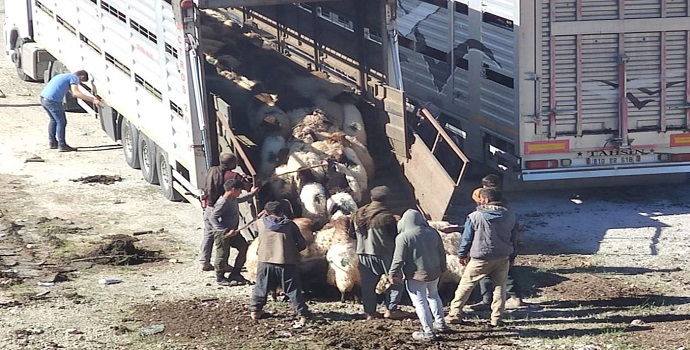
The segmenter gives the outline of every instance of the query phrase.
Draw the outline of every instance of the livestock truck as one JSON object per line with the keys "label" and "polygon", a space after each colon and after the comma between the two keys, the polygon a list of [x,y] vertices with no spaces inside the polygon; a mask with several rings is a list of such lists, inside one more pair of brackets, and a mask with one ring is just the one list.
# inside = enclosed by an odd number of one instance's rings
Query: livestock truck
{"label": "livestock truck", "polygon": [[612,180],[617,183],[635,175],[686,173],[690,170],[690,8],[687,0],[452,0],[400,0],[396,11],[400,61],[406,96],[417,105],[431,104],[437,108],[436,117],[471,160],[487,164],[524,184],[548,185],[563,180],[589,181]]}
{"label": "livestock truck", "polygon": [[[100,97],[106,106],[98,108],[79,101],[80,107],[97,117],[108,137],[122,142],[124,158],[129,166],[140,169],[145,181],[160,185],[163,195],[170,200],[186,200],[199,204],[207,168],[217,164],[220,151],[232,150],[240,157],[242,170],[256,179],[260,146],[246,126],[246,109],[228,103],[233,91],[255,91],[241,82],[252,82],[252,72],[233,72],[234,83],[224,79],[209,65],[200,48],[204,30],[200,22],[203,9],[217,9],[258,34],[262,48],[271,47],[274,54],[305,72],[345,84],[356,94],[370,140],[368,147],[377,164],[377,177],[372,185],[387,184],[395,190],[401,203],[414,196],[412,203],[437,220],[444,217],[454,190],[460,182],[468,161],[453,143],[452,150],[464,166],[458,176],[449,176],[427,146],[407,127],[406,112],[395,27],[396,3],[391,1],[332,1],[293,3],[279,0],[16,0],[6,2],[4,34],[6,54],[16,66],[19,79],[45,81],[60,73],[84,69],[91,73],[91,81],[83,85],[85,92]],[[449,145],[451,137],[433,120],[437,141],[446,140]],[[260,85],[270,92],[271,79],[264,79]],[[67,107],[73,107],[73,99],[67,98]],[[229,53],[241,58],[240,52]],[[240,69],[247,62],[239,62]]]}

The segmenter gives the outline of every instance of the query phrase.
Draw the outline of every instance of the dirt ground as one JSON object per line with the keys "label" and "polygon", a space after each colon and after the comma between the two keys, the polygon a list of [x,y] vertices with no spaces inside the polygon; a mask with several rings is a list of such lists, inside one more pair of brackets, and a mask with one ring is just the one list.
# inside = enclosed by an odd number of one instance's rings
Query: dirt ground
{"label": "dirt ground", "polygon": [[[420,327],[416,320],[363,322],[359,304],[329,300],[309,300],[314,322],[295,330],[289,304],[272,301],[267,308],[275,315],[262,321],[250,321],[247,309],[251,287],[217,288],[212,273],[200,273],[196,258],[202,225],[200,211],[190,204],[167,202],[159,193],[159,187],[143,182],[140,171],[129,168],[123,161],[121,147],[101,131],[99,122],[86,114],[68,114],[68,142],[82,151],[62,154],[47,149],[47,117],[37,103],[42,84],[20,82],[10,61],[0,60],[0,133],[0,348],[5,349],[520,349],[690,349],[690,241],[690,188],[687,184],[512,193],[509,200],[526,228],[524,251],[515,264],[517,275],[529,306],[507,312],[506,327],[495,331],[487,327],[488,312],[469,312],[467,325],[457,326],[433,344],[414,342],[409,335]],[[466,199],[475,179],[461,189],[453,218],[461,222],[470,208]],[[103,285],[100,279],[117,279],[120,283]],[[160,325],[159,334],[142,335]]]}

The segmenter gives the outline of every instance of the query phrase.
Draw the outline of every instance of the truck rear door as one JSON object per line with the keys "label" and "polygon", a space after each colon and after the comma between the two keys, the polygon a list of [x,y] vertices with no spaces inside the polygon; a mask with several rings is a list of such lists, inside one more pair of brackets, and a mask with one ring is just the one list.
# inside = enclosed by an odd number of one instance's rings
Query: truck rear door
{"label": "truck rear door", "polygon": [[688,53],[690,24],[687,2],[653,1],[544,0],[534,2],[534,11],[523,6],[523,24],[534,23],[535,53],[535,75],[528,78],[536,84],[535,115],[523,115],[521,138],[522,173],[525,180],[542,180],[687,172],[690,167],[690,138],[687,133],[690,118],[688,78],[690,74],[690,57]]}

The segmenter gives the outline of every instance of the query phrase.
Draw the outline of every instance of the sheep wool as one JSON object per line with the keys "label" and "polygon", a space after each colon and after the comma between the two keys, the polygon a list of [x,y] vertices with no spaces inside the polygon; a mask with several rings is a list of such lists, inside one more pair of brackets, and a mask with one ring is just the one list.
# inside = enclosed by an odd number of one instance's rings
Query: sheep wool
{"label": "sheep wool", "polygon": [[374,180],[376,166],[374,161],[367,148],[360,142],[355,138],[351,136],[345,134],[341,132],[337,132],[332,134],[328,142],[341,143],[344,147],[351,148],[355,153],[359,159],[360,164],[363,166],[366,172],[368,181],[370,182]]}
{"label": "sheep wool", "polygon": [[252,130],[258,129],[263,125],[268,125],[273,129],[272,133],[282,136],[287,138],[291,133],[291,126],[290,121],[285,112],[278,107],[266,104],[263,104],[253,115],[253,117],[249,119],[249,125]]}
{"label": "sheep wool", "polygon": [[292,220],[297,226],[308,245],[311,245],[315,240],[315,236],[313,230],[312,232],[312,227],[313,223],[311,219],[307,218],[296,218]]}
{"label": "sheep wool", "polygon": [[260,179],[268,179],[278,165],[279,161],[278,156],[281,150],[285,149],[287,145],[284,137],[280,136],[269,136],[264,139],[261,150],[261,164],[259,172]]}
{"label": "sheep wool", "polygon": [[339,192],[332,195],[327,201],[327,211],[330,215],[331,221],[345,215],[349,215],[355,212],[358,208],[357,204],[353,197],[349,193],[343,192]]}
{"label": "sheep wool", "polygon": [[316,107],[323,111],[327,118],[330,120],[337,130],[342,130],[344,121],[344,114],[343,107],[337,103],[321,97],[319,97],[314,100]]}
{"label": "sheep wool", "polygon": [[313,152],[293,152],[289,154],[287,162],[287,171],[294,172],[301,168],[310,167],[316,166],[310,170],[313,175],[320,181],[325,178],[325,171],[324,167],[317,166],[321,164],[325,158]]}
{"label": "sheep wool", "polygon": [[344,155],[350,162],[356,164],[348,166],[352,174],[358,182],[359,186],[362,190],[368,188],[368,178],[366,170],[363,166],[361,161],[354,150],[351,148],[343,148]]}
{"label": "sheep wool", "polygon": [[333,83],[318,77],[310,76],[308,77],[296,77],[291,80],[290,84],[293,88],[296,91],[303,97],[314,100],[317,96],[321,96],[327,99],[330,99],[344,92],[353,92],[350,88],[344,85]]}
{"label": "sheep wool", "polygon": [[299,197],[302,204],[302,215],[312,220],[314,227],[319,228],[323,226],[328,220],[326,209],[327,196],[323,185],[316,183],[310,183],[303,186]]}
{"label": "sheep wool", "polygon": [[268,181],[270,185],[273,195],[278,199],[285,199],[290,198],[294,196],[296,192],[296,185],[295,180],[294,173],[288,173],[289,171],[287,164],[283,164],[275,168],[274,176],[271,176]]}
{"label": "sheep wool", "polygon": [[[361,176],[364,172],[362,167],[358,165],[349,167],[345,165],[340,163],[336,163],[336,171],[344,175],[352,194],[352,196],[357,203],[360,203],[362,199],[364,189],[359,186],[358,176],[361,181]],[[366,176],[366,174],[363,175]]]}
{"label": "sheep wool", "polygon": [[459,282],[464,271],[464,266],[460,265],[459,261],[459,257],[456,255],[447,254],[446,259],[446,264],[447,270],[443,273],[439,279],[439,288],[444,287],[449,284],[452,285],[457,285]]}
{"label": "sheep wool", "polygon": [[328,262],[327,283],[336,287],[341,293],[341,301],[345,301],[345,293],[351,292],[355,286],[361,286],[361,277],[358,266],[358,259],[356,253],[355,244],[354,240],[349,242],[333,244],[329,249],[326,256]]}
{"label": "sheep wool", "polygon": [[293,127],[301,123],[307,115],[311,115],[315,108],[311,107],[305,107],[303,108],[299,108],[291,110],[287,112],[286,113],[290,121],[291,125],[291,127]]}
{"label": "sheep wool", "polygon": [[248,247],[246,261],[244,266],[247,270],[246,274],[246,278],[252,281],[256,281],[257,272],[258,268],[258,244],[259,238],[252,240]]}
{"label": "sheep wool", "polygon": [[323,252],[323,256],[325,257],[326,253],[332,244],[344,244],[351,240],[348,236],[348,232],[350,224],[350,219],[346,216],[342,216],[335,219],[329,223],[320,230],[315,233],[316,237],[314,243],[318,250]]}
{"label": "sheep wool", "polygon": [[343,125],[342,129],[347,135],[355,137],[359,142],[365,146],[367,145],[367,137],[362,116],[358,108],[353,104],[346,103],[342,105],[343,113]]}

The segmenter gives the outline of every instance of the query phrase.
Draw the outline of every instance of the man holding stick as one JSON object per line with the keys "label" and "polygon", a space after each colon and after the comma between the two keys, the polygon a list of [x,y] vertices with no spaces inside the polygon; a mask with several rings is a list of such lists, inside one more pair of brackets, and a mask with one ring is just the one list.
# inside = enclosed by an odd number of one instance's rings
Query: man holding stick
{"label": "man holding stick", "polygon": [[[244,185],[242,181],[238,179],[231,179],[224,183],[225,192],[216,202],[209,218],[214,234],[215,262],[216,280],[219,285],[224,286],[233,286],[250,283],[240,273],[245,262],[248,247],[248,243],[241,234],[238,228],[240,215],[239,208],[239,204],[250,200],[254,194],[258,192],[259,187],[252,187],[250,192],[244,195],[241,195]],[[228,267],[228,262],[230,247],[234,247],[238,252],[229,276],[225,278],[225,271]]]}

